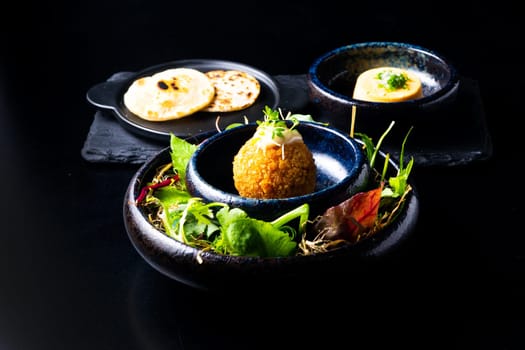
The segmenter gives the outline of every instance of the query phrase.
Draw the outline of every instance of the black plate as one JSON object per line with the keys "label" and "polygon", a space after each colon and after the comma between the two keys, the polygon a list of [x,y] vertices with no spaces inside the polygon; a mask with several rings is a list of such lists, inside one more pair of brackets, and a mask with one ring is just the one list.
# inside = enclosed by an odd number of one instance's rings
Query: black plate
{"label": "black plate", "polygon": [[[274,109],[278,107],[280,100],[280,95],[278,87],[274,79],[266,73],[251,66],[230,61],[207,59],[189,59],[170,62],[149,67],[123,80],[108,81],[92,86],[87,93],[87,100],[92,104],[100,108],[112,110],[121,124],[131,131],[147,137],[163,140],[168,140],[171,133],[181,137],[187,137],[216,129],[216,119],[220,114],[220,125],[225,126],[232,123],[244,122],[244,116],[254,115],[259,120],[266,105]],[[192,68],[204,72],[219,69],[243,71],[252,75],[258,80],[261,86],[260,94],[253,105],[243,110],[225,113],[211,112],[197,112],[190,116],[180,119],[162,122],[153,122],[142,119],[128,110],[123,103],[123,96],[133,81],[143,76],[151,75],[157,72],[178,67]]]}

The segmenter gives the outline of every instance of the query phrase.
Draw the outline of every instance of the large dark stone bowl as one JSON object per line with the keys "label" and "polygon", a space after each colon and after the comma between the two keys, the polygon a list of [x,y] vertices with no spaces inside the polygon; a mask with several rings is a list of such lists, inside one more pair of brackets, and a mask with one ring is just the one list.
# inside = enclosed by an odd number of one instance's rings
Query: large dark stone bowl
{"label": "large dark stone bowl", "polygon": [[[380,232],[356,244],[313,255],[271,258],[230,256],[225,256],[191,247],[168,236],[151,225],[142,209],[135,203],[141,189],[153,178],[158,167],[171,161],[169,148],[165,148],[143,165],[132,178],[126,191],[123,206],[123,216],[126,230],[134,247],[147,263],[166,276],[192,287],[208,290],[240,290],[240,288],[285,287],[295,288],[302,284],[318,283],[329,276],[346,276],[355,268],[379,261],[395,253],[415,229],[419,213],[419,202],[417,190],[411,180],[413,190],[409,195],[400,215],[392,224]],[[320,150],[322,142],[341,142],[338,130],[328,130],[334,139],[317,140],[318,144],[313,150],[314,155],[318,153],[335,152],[336,157],[344,157],[338,161],[348,169],[349,179],[344,176],[331,185],[345,193],[350,185],[362,180],[362,174],[367,173],[361,165],[352,170],[356,165],[348,166],[344,164],[353,161],[354,156],[340,155],[338,151],[327,146],[324,152]],[[214,142],[205,140],[199,146],[201,158],[203,153],[211,152],[205,159],[211,160],[208,156],[217,157],[232,157],[233,149],[238,147],[253,129],[247,126],[246,131],[230,129],[229,133],[237,140],[229,147],[223,144],[226,149],[221,156],[217,150],[207,150],[206,145]],[[259,213],[254,206],[252,213],[267,216],[274,206],[262,205]],[[306,126],[302,131],[307,142],[312,139],[305,130],[320,126]],[[389,167],[391,171],[397,171],[398,165],[390,158]],[[331,194],[340,199],[350,197],[350,192],[343,196],[335,191]],[[378,164],[382,164],[385,159],[384,153],[379,153]],[[326,208],[333,203],[333,198],[325,198]],[[321,172],[330,172],[333,167],[325,166]],[[360,145],[360,141],[354,141],[343,147],[354,147],[354,142]],[[215,168],[216,172],[225,171]],[[208,200],[214,196],[205,196]],[[219,179],[217,185],[222,186]],[[301,200],[293,204],[300,204]]]}

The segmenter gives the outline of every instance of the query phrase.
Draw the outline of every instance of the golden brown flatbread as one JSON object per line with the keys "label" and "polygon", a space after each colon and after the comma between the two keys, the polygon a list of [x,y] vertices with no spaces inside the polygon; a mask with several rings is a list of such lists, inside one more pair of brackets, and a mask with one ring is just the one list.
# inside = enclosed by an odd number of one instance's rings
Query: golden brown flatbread
{"label": "golden brown flatbread", "polygon": [[253,76],[246,72],[235,70],[213,70],[205,73],[215,88],[215,96],[211,103],[202,109],[202,111],[211,112],[228,112],[242,110],[252,105],[260,94],[261,88],[259,81]]}
{"label": "golden brown flatbread", "polygon": [[182,118],[190,115],[209,105],[215,96],[215,89],[210,79],[203,73],[197,70],[189,68],[172,68],[135,80],[124,94],[124,104],[131,112],[143,119],[151,121],[165,121]]}

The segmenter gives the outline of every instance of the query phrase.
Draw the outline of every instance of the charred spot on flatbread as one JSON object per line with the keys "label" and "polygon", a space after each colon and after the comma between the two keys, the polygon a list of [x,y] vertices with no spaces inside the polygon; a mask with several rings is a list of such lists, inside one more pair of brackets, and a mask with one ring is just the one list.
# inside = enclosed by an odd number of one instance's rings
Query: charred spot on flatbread
{"label": "charred spot on flatbread", "polygon": [[202,111],[211,112],[228,112],[241,110],[253,105],[260,93],[261,89],[260,83],[255,77],[248,73],[237,70],[213,70],[205,73],[215,88],[215,95],[211,103],[202,109]]}
{"label": "charred spot on flatbread", "polygon": [[151,121],[164,121],[182,118],[190,115],[200,110],[205,107],[212,101],[215,96],[215,89],[212,83],[205,74],[197,70],[189,68],[172,68],[154,74],[150,76],[146,76],[135,80],[124,94],[124,105],[134,114],[143,119]]}

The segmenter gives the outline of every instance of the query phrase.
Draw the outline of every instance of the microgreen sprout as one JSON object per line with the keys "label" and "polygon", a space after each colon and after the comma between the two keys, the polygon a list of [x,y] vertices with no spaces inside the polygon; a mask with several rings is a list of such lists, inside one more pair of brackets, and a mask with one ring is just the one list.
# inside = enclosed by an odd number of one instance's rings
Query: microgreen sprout
{"label": "microgreen sprout", "polygon": [[[271,130],[272,134],[272,139],[284,137],[284,132],[287,130],[291,130],[295,129],[300,122],[298,118],[293,117],[289,115],[288,119],[282,115],[282,111],[273,109],[266,105],[263,111],[264,119],[263,121],[258,120],[256,122],[259,127],[263,127]],[[292,125],[288,126],[287,120],[292,121]]]}
{"label": "microgreen sprout", "polygon": [[[405,145],[413,127],[411,127],[405,136],[402,143],[399,159],[399,168],[396,176],[393,176],[388,179],[389,186],[386,186],[383,191],[383,196],[387,197],[399,197],[403,195],[407,189],[407,183],[408,177],[412,169],[414,162],[413,156],[405,168],[404,161]],[[381,136],[376,145],[374,145],[373,140],[365,134],[359,133],[355,134],[360,137],[364,144],[366,154],[369,161],[369,165],[374,168],[377,155],[384,140],[393,127],[396,122],[392,121],[386,131]],[[380,182],[384,182],[387,173],[388,165],[390,161],[390,155],[386,153],[383,168],[381,173]]]}

